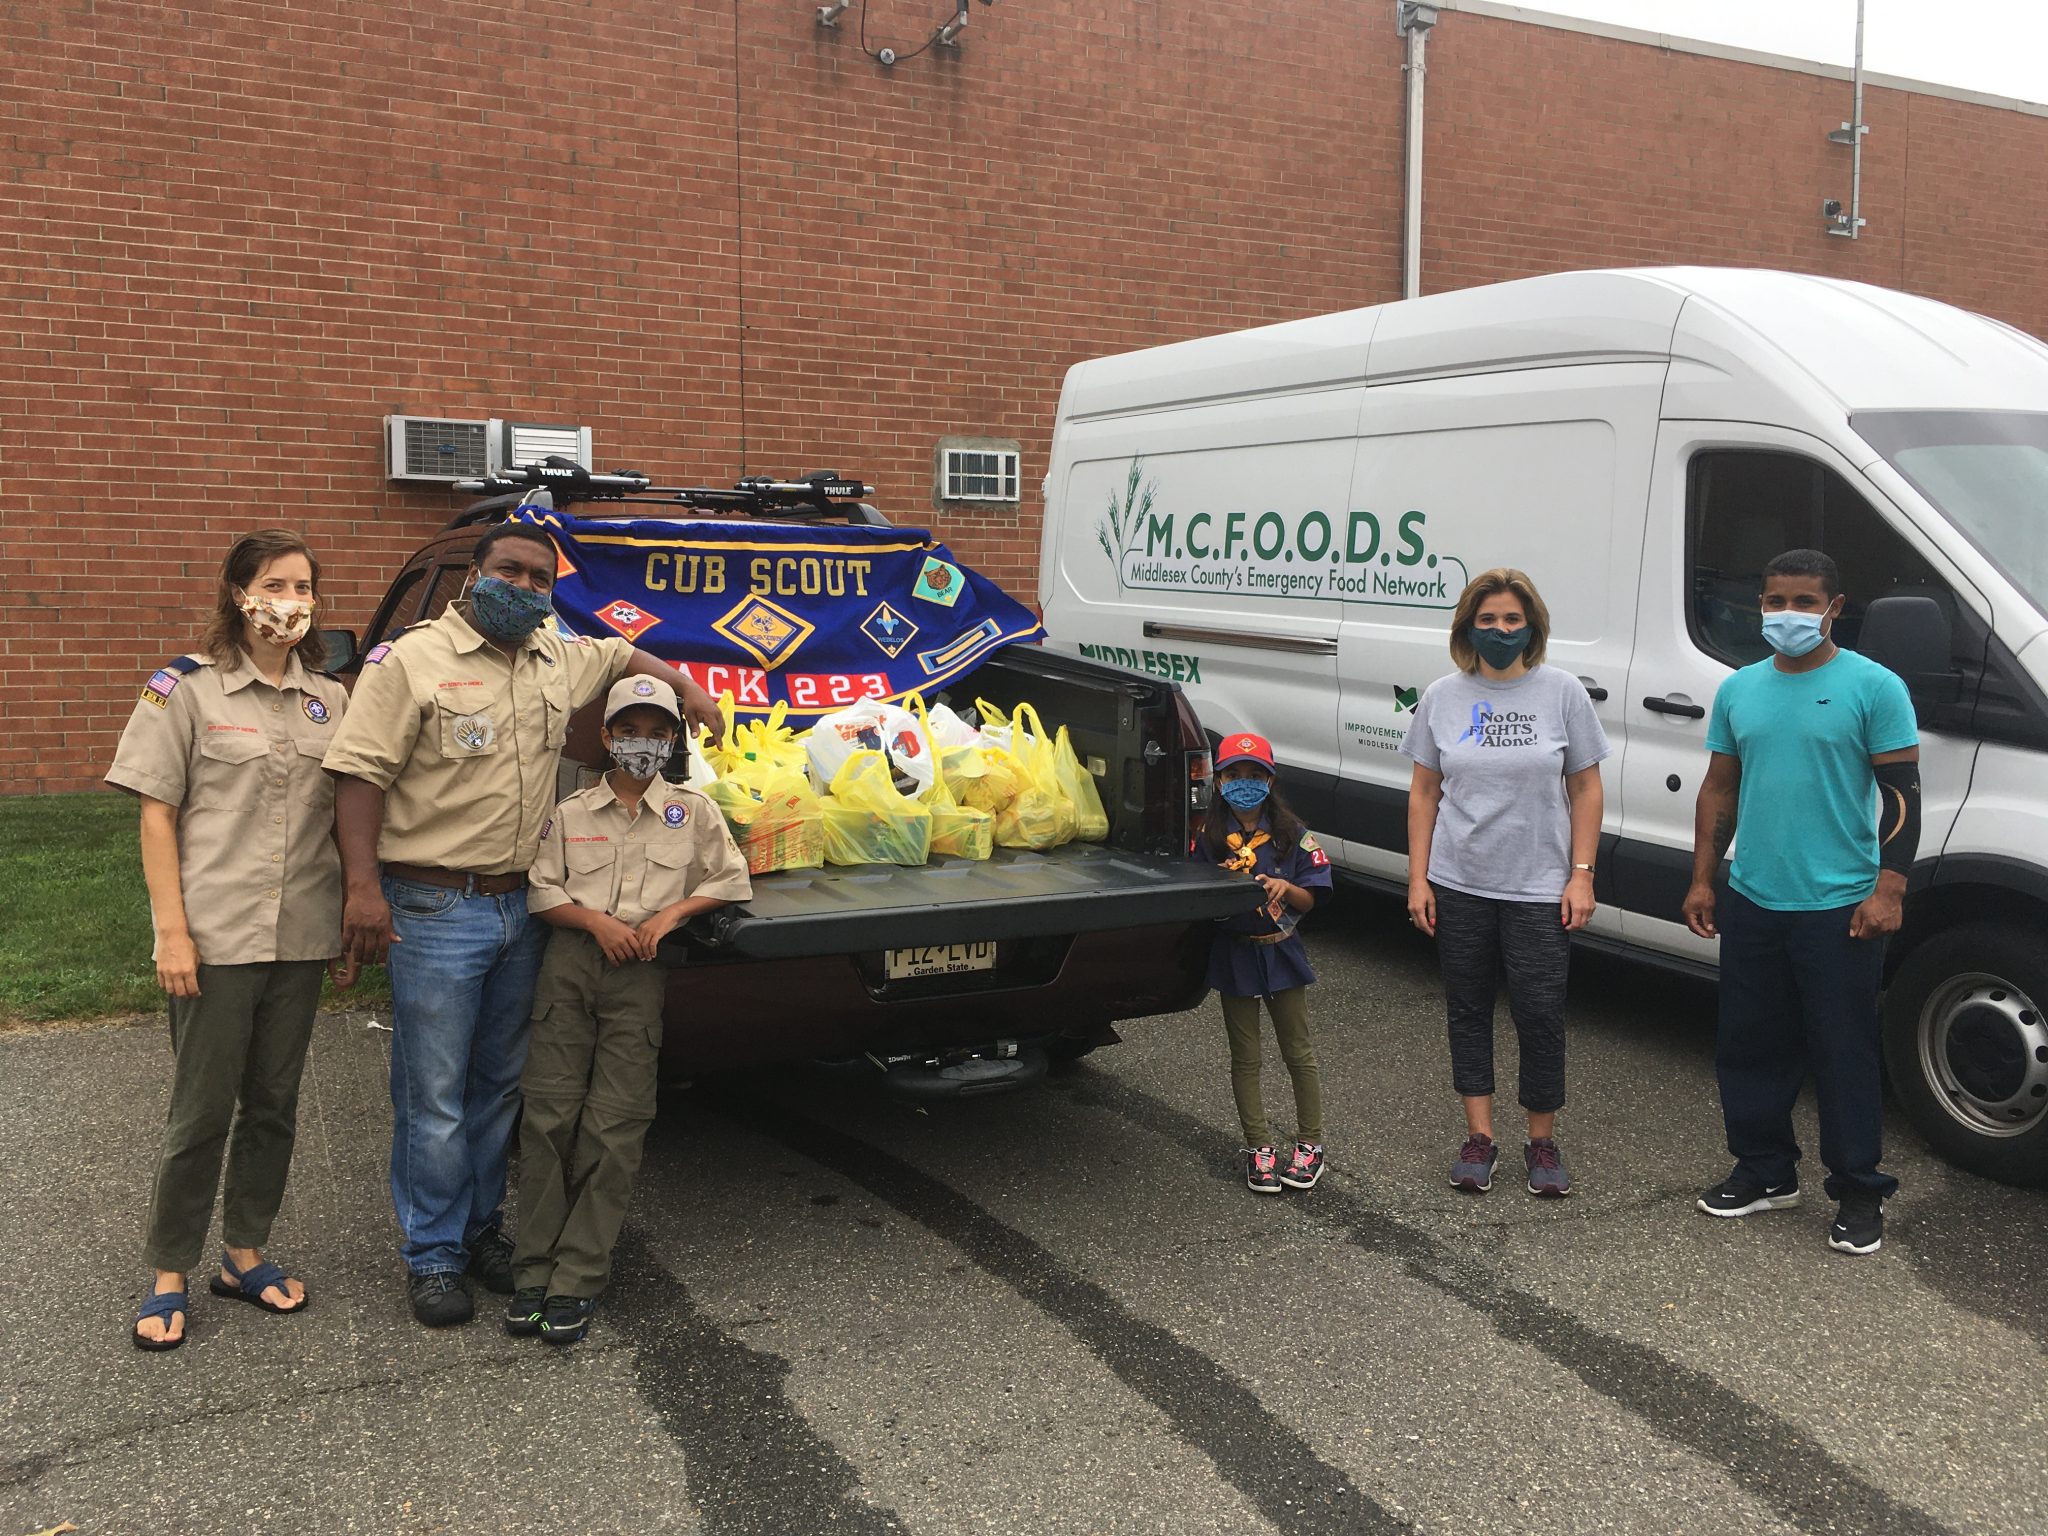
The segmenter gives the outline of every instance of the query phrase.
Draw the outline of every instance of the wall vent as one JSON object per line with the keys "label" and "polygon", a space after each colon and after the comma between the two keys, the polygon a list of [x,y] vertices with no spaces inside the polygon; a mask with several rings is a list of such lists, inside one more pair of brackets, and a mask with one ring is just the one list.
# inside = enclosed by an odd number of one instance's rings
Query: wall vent
{"label": "wall vent", "polygon": [[571,459],[587,468],[591,468],[592,436],[589,428],[570,425],[536,424],[494,420],[490,423],[493,442],[498,451],[498,466],[508,468],[542,463],[550,456],[559,456]]}
{"label": "wall vent", "polygon": [[386,419],[387,475],[392,480],[443,483],[482,476],[495,467],[488,421],[452,419],[392,415]]}

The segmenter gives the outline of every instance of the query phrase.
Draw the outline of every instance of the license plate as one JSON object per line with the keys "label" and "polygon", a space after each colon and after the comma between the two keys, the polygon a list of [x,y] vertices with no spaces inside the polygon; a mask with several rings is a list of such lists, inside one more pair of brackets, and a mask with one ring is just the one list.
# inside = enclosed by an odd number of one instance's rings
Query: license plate
{"label": "license plate", "polygon": [[993,940],[944,945],[915,946],[890,950],[886,954],[886,975],[890,980],[909,979],[992,970],[996,962],[996,945]]}

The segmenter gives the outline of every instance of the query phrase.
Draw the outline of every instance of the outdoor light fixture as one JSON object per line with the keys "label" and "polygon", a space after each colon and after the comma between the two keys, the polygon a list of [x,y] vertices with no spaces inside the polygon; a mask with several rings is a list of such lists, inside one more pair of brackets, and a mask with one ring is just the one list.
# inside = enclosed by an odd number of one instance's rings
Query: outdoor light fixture
{"label": "outdoor light fixture", "polygon": [[[907,61],[931,49],[941,47],[958,52],[960,46],[959,39],[970,21],[970,0],[953,0],[955,10],[950,19],[938,26],[918,47],[902,53],[893,47],[870,48],[866,38],[866,9],[864,0],[859,0],[861,4],[860,48],[885,68]],[[814,7],[817,26],[836,29],[839,17],[855,5],[857,0],[830,0]],[[993,5],[996,0],[982,0],[983,5]]]}
{"label": "outdoor light fixture", "polygon": [[961,0],[961,7],[952,20],[938,28],[933,36],[933,45],[951,48],[958,48],[958,35],[968,26],[969,15],[965,0]]}
{"label": "outdoor light fixture", "polygon": [[816,14],[818,25],[822,27],[837,27],[838,17],[853,6],[854,0],[834,0],[831,4],[817,6]]}

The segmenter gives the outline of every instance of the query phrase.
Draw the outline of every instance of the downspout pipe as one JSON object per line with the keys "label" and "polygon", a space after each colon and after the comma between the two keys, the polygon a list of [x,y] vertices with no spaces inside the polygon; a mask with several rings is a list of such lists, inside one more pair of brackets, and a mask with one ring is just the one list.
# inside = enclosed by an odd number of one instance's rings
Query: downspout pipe
{"label": "downspout pipe", "polygon": [[1853,75],[1852,120],[1828,136],[1832,142],[1846,144],[1852,149],[1852,181],[1850,205],[1846,217],[1837,215],[1827,233],[1856,240],[1865,222],[1860,213],[1862,142],[1868,130],[1863,113],[1865,0],[1858,0]]}
{"label": "downspout pipe", "polygon": [[1439,7],[1416,0],[1397,0],[1397,29],[1405,40],[1406,52],[1404,67],[1406,94],[1404,150],[1403,259],[1403,299],[1412,299],[1420,296],[1421,268],[1422,157],[1423,150],[1425,57],[1427,35],[1437,23]]}

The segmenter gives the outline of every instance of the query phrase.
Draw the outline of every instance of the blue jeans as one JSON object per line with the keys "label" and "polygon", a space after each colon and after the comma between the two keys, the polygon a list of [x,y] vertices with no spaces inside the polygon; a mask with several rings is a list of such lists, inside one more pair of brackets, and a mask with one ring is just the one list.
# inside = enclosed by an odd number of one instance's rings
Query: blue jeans
{"label": "blue jeans", "polygon": [[499,1225],[506,1188],[509,1146],[519,1110],[519,1083],[526,1059],[533,994],[547,934],[546,925],[527,916],[525,889],[487,897],[385,877],[382,884],[398,939],[387,960],[393,995],[391,1192],[404,1239],[402,1254],[412,1273],[463,1272],[474,1240]]}
{"label": "blue jeans", "polygon": [[1895,1192],[1898,1181],[1878,1168],[1882,1152],[1881,1038],[1877,1004],[1885,947],[1883,939],[1853,939],[1848,933],[1854,905],[1820,911],[1767,910],[1725,886],[1716,901],[1721,940],[1717,1071],[1728,1141],[1739,1171],[1772,1188],[1794,1175],[1801,1154],[1790,1119],[1803,1079],[1810,1071],[1815,1084],[1826,1195],[1838,1202],[1851,1192],[1885,1199]]}

